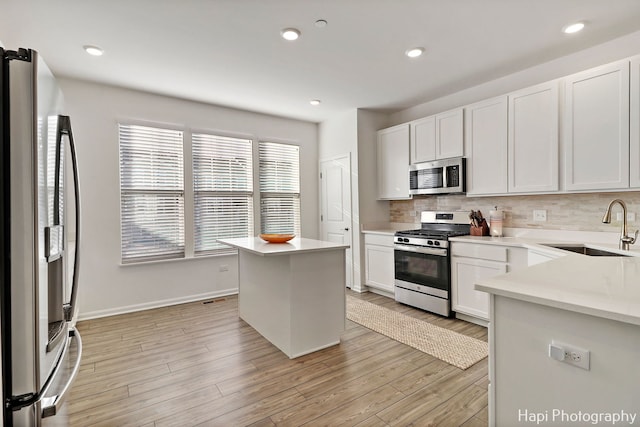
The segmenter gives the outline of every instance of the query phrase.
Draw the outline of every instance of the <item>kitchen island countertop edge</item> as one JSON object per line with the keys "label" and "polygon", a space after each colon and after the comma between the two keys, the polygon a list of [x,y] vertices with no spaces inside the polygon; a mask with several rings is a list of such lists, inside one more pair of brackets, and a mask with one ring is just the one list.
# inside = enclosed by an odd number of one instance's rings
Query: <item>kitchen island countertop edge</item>
{"label": "kitchen island countertop edge", "polygon": [[333,242],[297,237],[285,243],[270,243],[263,240],[258,237],[249,237],[247,238],[240,238],[218,239],[219,242],[238,249],[248,251],[262,256],[289,255],[299,253],[324,251],[329,250],[346,249],[350,247],[348,244],[344,244]]}

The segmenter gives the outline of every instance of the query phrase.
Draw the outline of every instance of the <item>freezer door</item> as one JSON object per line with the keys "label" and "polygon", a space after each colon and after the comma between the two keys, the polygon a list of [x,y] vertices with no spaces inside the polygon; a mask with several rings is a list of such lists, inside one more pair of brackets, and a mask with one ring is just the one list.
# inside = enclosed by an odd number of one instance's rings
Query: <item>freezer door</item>
{"label": "freezer door", "polygon": [[[11,399],[12,407],[19,407],[39,398],[43,389],[51,377],[69,340],[68,327],[64,311],[66,286],[69,282],[66,259],[66,208],[65,147],[57,138],[59,116],[63,101],[61,92],[51,72],[35,51],[24,51],[29,55],[8,59],[3,57],[4,82],[3,98],[8,100],[8,111],[3,112],[3,127],[9,127],[8,138],[2,142],[9,147],[8,162],[4,158],[3,165],[3,186],[9,197],[9,205],[3,204],[3,235],[9,239],[8,253],[3,255],[3,315],[2,347],[5,373],[3,388],[5,400]],[[35,409],[26,408],[18,412],[34,413]]]}

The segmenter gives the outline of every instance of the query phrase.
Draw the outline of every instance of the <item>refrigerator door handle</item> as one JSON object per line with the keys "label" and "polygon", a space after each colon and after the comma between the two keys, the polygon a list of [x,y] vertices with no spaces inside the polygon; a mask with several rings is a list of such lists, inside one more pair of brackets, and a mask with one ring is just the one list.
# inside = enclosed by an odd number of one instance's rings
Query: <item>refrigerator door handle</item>
{"label": "refrigerator door handle", "polygon": [[62,135],[67,135],[69,139],[69,146],[70,150],[73,174],[74,186],[75,214],[75,234],[76,238],[75,245],[73,274],[71,295],[68,303],[63,305],[63,309],[65,320],[69,322],[72,320],[76,303],[78,284],[80,256],[80,251],[79,251],[81,239],[80,220],[80,200],[79,177],[76,150],[72,132],[70,120],[69,116],[60,115],[58,118],[58,133],[57,138],[62,138]]}
{"label": "refrigerator door handle", "polygon": [[[76,339],[77,343],[77,356],[73,367],[67,381],[60,392],[53,396],[42,397],[41,402],[42,414],[42,418],[52,416],[57,414],[66,397],[67,393],[74,382],[80,368],[82,351],[82,341],[79,332],[74,328],[69,328],[69,340]],[[65,348],[60,358],[61,363],[65,358],[66,354],[71,345],[71,341]],[[45,389],[41,395],[46,395],[47,390]],[[61,365],[56,369],[62,369]]]}

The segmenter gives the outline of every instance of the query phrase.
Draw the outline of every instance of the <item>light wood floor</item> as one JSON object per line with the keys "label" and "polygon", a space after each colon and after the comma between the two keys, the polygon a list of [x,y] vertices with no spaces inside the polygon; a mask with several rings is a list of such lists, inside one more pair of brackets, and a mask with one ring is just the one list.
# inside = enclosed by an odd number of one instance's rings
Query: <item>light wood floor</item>
{"label": "light wood floor", "polygon": [[[82,367],[59,419],[67,418],[70,426],[256,426],[431,426],[487,426],[487,359],[464,371],[349,321],[339,345],[291,360],[237,317],[237,297],[231,296],[208,303],[191,303],[78,323],[84,346]],[[352,295],[414,316],[480,339],[487,339],[486,329],[463,321],[447,319],[401,305],[390,299],[371,293],[359,294],[348,291]]]}

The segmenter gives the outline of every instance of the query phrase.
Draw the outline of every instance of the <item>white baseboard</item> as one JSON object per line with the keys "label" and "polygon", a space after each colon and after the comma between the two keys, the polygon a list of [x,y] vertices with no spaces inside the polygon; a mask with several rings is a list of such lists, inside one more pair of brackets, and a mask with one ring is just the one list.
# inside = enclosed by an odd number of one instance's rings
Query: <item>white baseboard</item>
{"label": "white baseboard", "polygon": [[373,287],[369,286],[368,287],[368,291],[373,293],[387,297],[395,300],[395,293]]}
{"label": "white baseboard", "polygon": [[212,298],[216,298],[238,294],[238,288],[222,290],[219,291],[163,300],[121,307],[110,309],[79,313],[76,321],[81,321],[117,315],[175,305],[193,302]]}
{"label": "white baseboard", "polygon": [[485,320],[481,319],[471,316],[456,312],[455,317],[458,319],[462,320],[479,325],[484,327],[488,327],[489,322]]}

